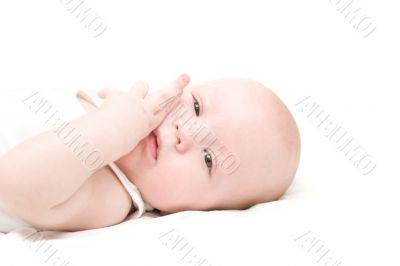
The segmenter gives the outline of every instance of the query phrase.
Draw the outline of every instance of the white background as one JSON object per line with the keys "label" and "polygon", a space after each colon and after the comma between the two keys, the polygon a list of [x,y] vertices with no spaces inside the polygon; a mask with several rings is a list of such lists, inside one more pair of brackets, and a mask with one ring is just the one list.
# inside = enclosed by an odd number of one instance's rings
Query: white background
{"label": "white background", "polygon": [[[46,89],[99,89],[109,86],[127,89],[137,78],[147,80],[153,88],[158,88],[183,72],[189,73],[193,82],[229,76],[238,76],[256,79],[274,90],[286,103],[298,122],[302,137],[302,158],[298,176],[311,197],[320,200],[324,198],[362,203],[363,211],[371,213],[365,235],[385,236],[378,245],[386,255],[382,260],[388,260],[396,249],[399,233],[397,228],[399,170],[399,109],[398,105],[400,44],[399,33],[400,26],[399,5],[396,1],[358,1],[353,3],[369,16],[377,28],[367,39],[349,23],[330,0],[230,1],[115,1],[86,0],[85,5],[94,9],[108,27],[97,39],[67,9],[63,0],[43,1],[0,1],[0,89],[14,90],[27,88]],[[295,104],[310,95],[338,121],[377,162],[377,168],[368,176],[363,175],[340,154],[307,118],[297,110]]]}

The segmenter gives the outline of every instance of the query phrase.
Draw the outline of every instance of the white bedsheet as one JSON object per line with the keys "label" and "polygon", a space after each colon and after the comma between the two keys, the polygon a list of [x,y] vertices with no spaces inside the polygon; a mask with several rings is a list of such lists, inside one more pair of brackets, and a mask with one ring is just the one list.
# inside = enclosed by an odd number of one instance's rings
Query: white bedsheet
{"label": "white bedsheet", "polygon": [[[157,217],[148,213],[142,218],[125,222],[116,226],[101,229],[70,233],[52,232],[42,232],[31,235],[32,229],[19,229],[0,238],[0,249],[3,254],[0,258],[0,265],[67,265],[221,265],[325,265],[388,265],[392,265],[387,257],[381,256],[391,251],[389,246],[384,248],[385,234],[390,232],[384,227],[374,231],[375,225],[369,221],[370,211],[358,210],[361,205],[354,203],[343,205],[325,203],[317,204],[309,201],[291,200],[282,200],[274,203],[258,205],[244,211],[183,212],[161,217]],[[380,211],[373,207],[371,211]]]}

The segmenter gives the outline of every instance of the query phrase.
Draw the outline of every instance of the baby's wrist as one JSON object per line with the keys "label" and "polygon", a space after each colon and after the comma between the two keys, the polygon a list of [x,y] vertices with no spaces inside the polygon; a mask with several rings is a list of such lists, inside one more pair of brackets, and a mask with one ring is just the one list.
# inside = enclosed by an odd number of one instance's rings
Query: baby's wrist
{"label": "baby's wrist", "polygon": [[122,156],[132,150],[136,144],[133,135],[128,133],[133,130],[129,130],[129,126],[127,122],[122,120],[121,117],[110,110],[105,110],[99,109],[98,115],[101,117],[101,121],[106,125],[109,130],[107,131],[109,135],[107,139],[114,144],[113,145],[117,150],[119,155]]}
{"label": "baby's wrist", "polygon": [[103,124],[98,128],[102,128],[106,127],[107,129],[107,137],[106,135],[107,140],[113,144],[112,146],[117,150],[121,157],[123,154],[125,145],[125,141],[121,133],[123,130],[120,123],[116,121],[118,120],[116,116],[110,112],[106,110],[99,109],[96,114],[99,118],[99,120]]}

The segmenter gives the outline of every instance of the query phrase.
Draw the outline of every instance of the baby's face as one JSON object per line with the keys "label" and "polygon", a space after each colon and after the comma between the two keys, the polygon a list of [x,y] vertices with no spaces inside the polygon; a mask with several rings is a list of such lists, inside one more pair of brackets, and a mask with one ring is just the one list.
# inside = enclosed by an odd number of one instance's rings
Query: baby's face
{"label": "baby's face", "polygon": [[273,200],[279,197],[288,186],[296,170],[298,161],[299,143],[296,125],[286,108],[274,94],[260,84],[250,80],[235,78],[230,78],[189,85],[184,90],[178,105],[154,131],[159,140],[158,159],[153,159],[150,150],[150,137],[144,139],[129,153],[118,160],[117,164],[133,183],[138,187],[145,202],[166,213],[187,210],[234,209],[239,209],[258,202]]}

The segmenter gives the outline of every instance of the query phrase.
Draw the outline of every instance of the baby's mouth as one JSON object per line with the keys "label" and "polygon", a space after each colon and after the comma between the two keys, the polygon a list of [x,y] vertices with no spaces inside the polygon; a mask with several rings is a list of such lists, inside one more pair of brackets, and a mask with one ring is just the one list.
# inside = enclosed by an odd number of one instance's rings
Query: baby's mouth
{"label": "baby's mouth", "polygon": [[155,137],[156,143],[156,158],[158,161],[159,153],[159,147],[157,135],[156,134],[156,139]]}
{"label": "baby's mouth", "polygon": [[155,131],[152,131],[151,134],[153,134],[155,138],[153,139],[155,139],[156,153],[156,160],[158,159],[159,155],[159,142],[157,134],[156,135]]}

